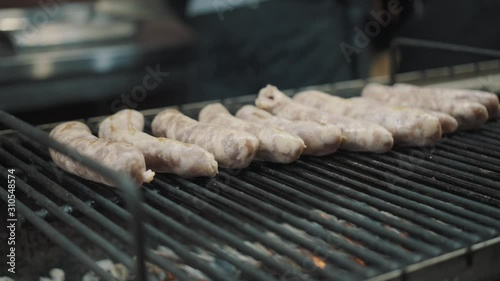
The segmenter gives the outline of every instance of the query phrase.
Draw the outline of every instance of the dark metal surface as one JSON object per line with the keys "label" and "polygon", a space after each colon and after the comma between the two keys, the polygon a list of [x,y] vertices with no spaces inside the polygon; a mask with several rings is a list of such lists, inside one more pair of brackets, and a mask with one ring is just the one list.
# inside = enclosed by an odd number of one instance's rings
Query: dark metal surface
{"label": "dark metal surface", "polygon": [[398,72],[398,52],[401,47],[409,47],[423,49],[428,49],[439,50],[445,52],[452,52],[464,54],[470,54],[478,56],[478,58],[486,59],[500,58],[500,51],[496,50],[466,46],[455,44],[418,39],[410,38],[396,38],[391,42],[390,47],[390,69],[389,84],[393,84],[396,83],[396,75]]}
{"label": "dark metal surface", "polygon": [[[176,99],[176,95],[187,97],[196,81],[196,65],[193,59],[193,35],[189,27],[181,22],[166,9],[150,3],[131,1],[102,1],[87,3],[60,3],[56,1],[44,3],[28,9],[0,9],[0,90],[3,94],[0,109],[11,113],[33,124],[43,124],[107,114],[118,111],[125,104],[140,109],[155,107],[160,103],[185,103],[189,101]],[[140,107],[133,101],[137,90],[140,94]],[[146,88],[144,84],[149,79],[153,79]]]}
{"label": "dark metal surface", "polygon": [[[132,266],[131,260],[127,264],[136,271],[138,277],[145,280],[144,248],[143,244],[144,238],[142,220],[141,196],[130,177],[125,177],[119,173],[97,162],[86,156],[81,155],[73,149],[59,143],[50,138],[46,133],[5,112],[0,110],[0,122],[36,141],[40,144],[66,155],[72,159],[93,170],[98,171],[122,189],[121,195],[126,204],[131,215],[130,222],[130,231],[135,239],[130,241],[136,255],[136,267]],[[94,242],[101,243],[103,248],[107,249],[109,253],[119,258],[124,254],[113,250],[113,246],[108,243],[91,230],[73,220],[70,216],[58,209],[57,205],[50,200],[34,190],[29,188],[22,180],[18,180],[18,184],[24,192],[32,192],[28,196],[38,198],[37,202],[49,212],[57,214],[66,223],[78,228],[81,232],[89,235]],[[66,248],[67,247],[73,251],[80,257],[82,261],[88,263],[92,258],[83,255],[81,249],[75,248],[65,240],[57,236],[50,226],[36,219],[32,219],[31,222],[39,226],[42,231],[49,236],[53,237],[55,243],[60,243],[61,247]],[[33,213],[21,203],[19,206],[21,214],[29,219],[33,217]],[[44,177],[39,172],[33,177]],[[4,191],[2,199],[6,200],[5,194],[6,190],[1,190]],[[7,153],[2,156],[9,159],[9,154]],[[89,263],[94,269],[95,265]],[[101,269],[100,273],[105,273]],[[2,149],[1,153],[5,153]]]}
{"label": "dark metal surface", "polygon": [[[340,152],[321,158],[303,157],[294,164],[280,165],[257,162],[245,170],[224,170],[214,179],[187,179],[159,174],[152,183],[144,185],[142,191],[145,201],[143,205],[146,260],[173,274],[179,280],[193,280],[193,276],[179,265],[161,257],[153,251],[158,244],[167,247],[182,259],[182,264],[199,270],[212,280],[394,280],[452,280],[459,275],[464,280],[490,280],[500,271],[492,265],[499,260],[494,253],[499,250],[500,212],[500,162],[497,149],[500,145],[500,122],[486,123],[480,131],[458,133],[444,139],[432,148],[396,148],[385,155]],[[112,280],[107,274],[97,271],[90,255],[82,256],[81,250],[91,246],[100,249],[104,256],[130,267],[136,254],[128,248],[135,235],[124,230],[132,214],[120,204],[121,191],[84,180],[60,171],[51,161],[46,147],[37,139],[15,134],[10,136],[0,136],[0,169],[15,167],[19,174],[17,195],[19,212],[24,217],[20,230],[33,228],[27,221],[55,239],[72,256],[78,257],[83,266],[93,270],[105,280]],[[71,242],[53,226],[56,221],[74,228],[77,236],[84,237],[86,242],[80,246]],[[183,106],[187,114],[194,115],[199,106]],[[211,263],[200,254],[201,249],[215,258]],[[91,227],[82,217],[96,223],[100,228]],[[258,266],[247,261],[251,258],[260,262]],[[107,236],[114,237],[113,243],[106,243]],[[228,108],[238,106],[227,101]],[[91,121],[90,125],[95,131],[95,123]],[[2,188],[0,196],[6,197]],[[36,252],[37,246],[30,246]]]}

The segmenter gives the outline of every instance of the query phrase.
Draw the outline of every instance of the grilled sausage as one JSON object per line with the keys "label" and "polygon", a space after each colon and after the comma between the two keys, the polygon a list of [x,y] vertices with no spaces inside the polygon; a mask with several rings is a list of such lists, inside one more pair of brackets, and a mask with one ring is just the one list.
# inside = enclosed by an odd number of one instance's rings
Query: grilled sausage
{"label": "grilled sausage", "polygon": [[[421,109],[422,108],[415,108],[399,106],[388,106],[391,108],[397,110],[406,110],[410,109],[419,111],[423,114],[429,114],[435,117],[439,120],[443,134],[451,133],[457,130],[458,124],[457,120],[450,115],[449,114],[437,111]],[[387,107],[384,102],[363,97],[357,97],[350,100],[362,100],[372,104],[375,103],[378,105],[382,105]]]}
{"label": "grilled sausage", "polygon": [[[453,132],[457,130],[458,126],[458,124],[457,120],[450,115],[449,114],[437,111],[421,109],[422,108],[416,108],[397,106],[389,106],[392,108],[398,110],[404,110],[408,109],[417,110],[423,113],[429,114],[435,117],[439,120],[443,134],[448,134]],[[383,102],[363,97],[352,98],[354,99],[360,99],[371,102],[375,102],[378,104],[386,106]]]}
{"label": "grilled sausage", "polygon": [[[125,143],[110,141],[98,138],[92,135],[90,129],[84,124],[80,122],[66,122],[57,126],[50,132],[50,136],[55,140],[72,148],[83,155],[87,156],[91,158],[105,166],[117,171],[122,172],[132,177],[139,186],[144,182],[150,182],[154,176],[154,172],[146,169],[144,157],[140,151],[131,145]],[[115,186],[113,182],[74,160],[56,151],[50,149],[50,154],[55,163],[61,168],[68,172],[89,180],[106,184],[111,186]]]}
{"label": "grilled sausage", "polygon": [[260,91],[259,95],[256,101],[257,107],[268,111],[276,115],[287,119],[307,121],[314,121],[323,124],[333,124],[340,128],[345,139],[341,145],[342,149],[353,151],[375,152],[380,153],[386,152],[392,148],[393,144],[393,139],[391,134],[383,127],[375,123],[364,121],[360,121],[339,115],[335,115],[312,108],[293,101],[274,86],[269,85]]}
{"label": "grilled sausage", "polygon": [[[258,151],[259,140],[253,135],[244,131],[229,129],[217,125],[202,123],[188,117],[174,109],[168,109],[159,113],[154,119],[152,123],[152,128],[154,136],[163,136],[184,142],[198,145],[210,152],[214,154],[216,162],[222,167],[237,169],[248,167]],[[187,154],[186,157],[191,157]]]}
{"label": "grilled sausage", "polygon": [[274,127],[265,126],[252,123],[239,119],[231,115],[227,109],[221,103],[215,103],[205,106],[200,112],[198,118],[200,122],[218,125],[229,128],[236,129],[248,132],[256,136],[259,141],[259,146],[256,158],[260,160],[278,163],[290,163],[298,159],[302,153],[305,147],[304,140],[295,135]]}
{"label": "grilled sausage", "polygon": [[450,115],[449,114],[437,111],[427,110],[422,110],[425,112],[437,118],[440,122],[443,133],[444,134],[448,134],[453,132],[457,130],[458,126],[458,124],[457,120]]}
{"label": "grilled sausage", "polygon": [[99,137],[109,136],[113,131],[134,129],[135,131],[142,132],[144,127],[144,116],[139,111],[128,109],[124,109],[110,116],[101,122],[99,129]]}
{"label": "grilled sausage", "polygon": [[158,138],[134,129],[143,127],[144,116],[139,112],[134,110],[128,110],[127,114],[120,112],[106,118],[99,126],[99,137],[110,140],[123,142],[131,144],[140,150],[144,156],[146,162],[146,166],[156,172],[172,173],[184,177],[191,177],[206,176],[213,177],[218,173],[217,163],[214,158],[213,154],[196,145],[190,144],[186,144],[181,142],[160,137]]}
{"label": "grilled sausage", "polygon": [[442,98],[432,93],[426,92],[418,92],[414,89],[404,88],[395,88],[373,83],[366,86],[362,92],[362,96],[373,99],[378,100],[390,105],[414,107],[443,112],[449,114],[456,119],[461,129],[470,129],[479,127],[488,120],[488,113],[486,108],[479,103],[465,100],[459,100]]}
{"label": "grilled sausage", "polygon": [[261,124],[265,126],[272,126],[295,134],[303,140],[306,146],[306,147],[302,153],[308,155],[321,156],[333,153],[339,148],[343,138],[340,130],[338,127],[329,124],[325,125],[310,121],[294,121],[272,115],[268,112],[251,105],[246,105],[239,110],[236,114],[236,117],[247,121]]}
{"label": "grilled sausage", "polygon": [[493,120],[498,118],[499,104],[499,100],[497,95],[493,93],[478,90],[460,89],[445,88],[419,87],[407,84],[399,83],[401,84],[395,84],[393,88],[400,90],[416,91],[419,94],[423,92],[433,94],[437,96],[441,97],[445,99],[453,99],[466,100],[479,103],[486,107],[490,119]]}
{"label": "grilled sausage", "polygon": [[365,121],[371,121],[381,125],[391,132],[395,142],[402,145],[420,146],[431,145],[441,138],[442,134],[441,126],[439,120],[435,117],[421,111],[407,108],[393,108],[372,102],[362,98],[357,98],[347,99],[336,97],[320,91],[305,91],[294,95],[293,100],[305,105],[314,107],[320,110],[334,114],[338,114]]}

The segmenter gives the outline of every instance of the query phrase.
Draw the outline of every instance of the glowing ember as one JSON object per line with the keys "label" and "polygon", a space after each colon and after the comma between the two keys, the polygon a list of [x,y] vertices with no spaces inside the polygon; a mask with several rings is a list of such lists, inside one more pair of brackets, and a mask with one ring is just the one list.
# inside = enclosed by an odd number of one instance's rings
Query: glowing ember
{"label": "glowing ember", "polygon": [[358,258],[354,258],[355,261],[359,264],[364,267],[365,265],[366,267],[366,263],[362,260]]}
{"label": "glowing ember", "polygon": [[173,275],[169,272],[167,272],[167,279],[165,280],[169,281],[173,281],[176,280],[175,276]]}
{"label": "glowing ember", "polygon": [[326,262],[320,258],[319,258],[315,256],[312,257],[314,263],[315,263],[316,266],[322,269],[324,269],[326,266]]}
{"label": "glowing ember", "polygon": [[344,239],[350,243],[355,245],[362,246],[363,244],[356,241],[354,241],[347,237],[344,237]]}

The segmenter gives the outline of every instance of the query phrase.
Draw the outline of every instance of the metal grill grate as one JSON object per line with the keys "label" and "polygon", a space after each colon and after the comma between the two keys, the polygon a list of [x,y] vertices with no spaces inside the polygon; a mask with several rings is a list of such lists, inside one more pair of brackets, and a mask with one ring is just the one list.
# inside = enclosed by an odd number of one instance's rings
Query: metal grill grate
{"label": "metal grill grate", "polygon": [[[435,263],[428,260],[449,253],[464,259],[469,267],[482,256],[475,255],[480,249],[498,250],[500,225],[500,123],[486,123],[481,130],[453,135],[431,148],[397,148],[383,155],[338,152],[333,155],[319,158],[305,157],[293,164],[281,165],[255,162],[250,168],[243,170],[223,170],[216,178],[188,180],[168,175],[159,175],[142,190],[145,201],[143,205],[146,239],[146,260],[169,272],[178,280],[210,279],[216,280],[363,280],[380,276],[378,280],[412,279],[413,275],[423,277]],[[0,136],[0,171],[13,166],[17,169],[17,204],[22,230],[34,226],[63,248],[85,268],[94,270],[104,280],[115,280],[95,265],[95,258],[85,249],[96,248],[105,256],[133,270],[134,253],[129,247],[135,237],[126,230],[131,215],[120,203],[120,190],[105,187],[62,172],[50,161],[47,148],[32,139],[19,134]],[[71,228],[83,243],[79,244],[55,226],[56,221]],[[166,247],[175,253],[175,258],[165,258],[156,250],[159,245]],[[1,183],[0,196],[6,198],[5,184]],[[443,278],[455,273],[443,271]],[[456,271],[461,263],[454,259]],[[3,172],[2,183],[7,178]]]}

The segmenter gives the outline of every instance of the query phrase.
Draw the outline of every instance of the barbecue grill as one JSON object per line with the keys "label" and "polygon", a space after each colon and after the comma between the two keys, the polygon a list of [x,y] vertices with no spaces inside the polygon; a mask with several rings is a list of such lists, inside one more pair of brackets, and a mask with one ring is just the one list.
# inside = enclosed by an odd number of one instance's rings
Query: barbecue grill
{"label": "barbecue grill", "polygon": [[[0,135],[0,155],[2,215],[7,207],[7,169],[15,168],[17,223],[16,250],[16,280],[38,280],[39,276],[47,276],[50,268],[63,268],[68,280],[78,280],[90,270],[103,280],[120,280],[96,265],[99,260],[112,260],[114,270],[137,280],[410,280],[494,280],[500,276],[500,122],[490,122],[475,131],[456,133],[445,138],[432,147],[420,148],[396,147],[387,154],[350,153],[340,152],[324,157],[303,157],[295,163],[286,165],[255,162],[245,170],[222,170],[215,179],[183,179],[172,175],[158,174],[153,181],[138,191],[110,188],[61,172],[50,159],[47,145],[52,145],[33,128],[2,112],[0,121],[18,132],[7,130]],[[399,81],[417,83],[447,83],[451,85],[477,87],[481,79],[499,71],[500,60],[482,63],[397,75]],[[346,97],[359,95],[360,89],[367,81],[359,80],[314,87]],[[255,99],[254,95],[221,100],[232,112]],[[179,110],[190,116],[195,116],[205,103],[178,106]],[[146,132],[150,132],[150,122],[159,109],[143,111],[146,117]],[[101,117],[84,120],[96,132]],[[6,231],[2,228],[2,247],[6,247]],[[50,124],[38,127],[46,131],[55,126]]]}

